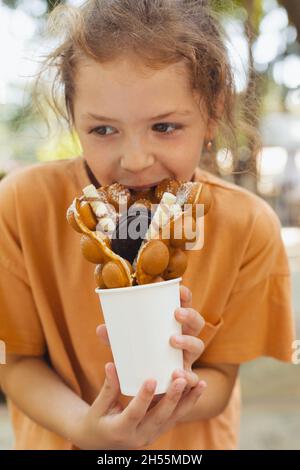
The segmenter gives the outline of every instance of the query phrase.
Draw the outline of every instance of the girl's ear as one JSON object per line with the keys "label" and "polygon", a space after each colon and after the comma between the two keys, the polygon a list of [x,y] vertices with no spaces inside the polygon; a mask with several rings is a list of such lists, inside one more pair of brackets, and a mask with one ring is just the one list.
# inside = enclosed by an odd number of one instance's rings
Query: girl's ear
{"label": "girl's ear", "polygon": [[216,120],[212,119],[210,119],[207,125],[207,127],[205,135],[205,140],[206,142],[210,142],[213,141],[216,135],[217,131],[218,124],[217,124]]}

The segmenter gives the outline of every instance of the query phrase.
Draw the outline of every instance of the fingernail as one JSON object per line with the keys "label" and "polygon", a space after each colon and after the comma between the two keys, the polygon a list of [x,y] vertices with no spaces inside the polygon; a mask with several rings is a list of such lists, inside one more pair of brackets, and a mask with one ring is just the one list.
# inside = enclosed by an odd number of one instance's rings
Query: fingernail
{"label": "fingernail", "polygon": [[187,288],[185,286],[185,293],[186,291],[185,295],[188,302],[189,301],[191,300],[191,291]]}
{"label": "fingernail", "polygon": [[186,317],[188,313],[186,309],[182,308],[179,308],[178,311],[180,317],[184,318]]}
{"label": "fingernail", "polygon": [[175,336],[174,339],[177,344],[182,344],[183,342],[183,338],[180,336]]}
{"label": "fingernail", "polygon": [[198,390],[203,390],[207,387],[207,383],[204,381],[200,381],[197,386]]}
{"label": "fingernail", "polygon": [[184,382],[180,382],[175,385],[175,387],[174,387],[177,392],[181,391],[185,388],[186,384],[185,380]]}
{"label": "fingernail", "polygon": [[156,387],[156,383],[150,382],[151,383],[147,383],[146,388],[148,392],[152,393],[154,392]]}
{"label": "fingernail", "polygon": [[110,374],[112,363],[107,363],[105,366],[106,377],[107,376],[111,375]]}

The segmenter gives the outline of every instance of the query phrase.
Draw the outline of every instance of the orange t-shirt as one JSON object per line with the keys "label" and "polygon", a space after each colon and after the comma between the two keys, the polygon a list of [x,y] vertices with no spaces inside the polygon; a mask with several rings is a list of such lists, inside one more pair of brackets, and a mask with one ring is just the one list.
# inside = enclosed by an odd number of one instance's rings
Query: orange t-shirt
{"label": "orange t-shirt", "polygon": [[[96,326],[104,322],[98,297],[95,293],[94,268],[81,254],[79,242],[80,236],[66,222],[66,210],[72,201],[90,182],[84,166],[83,156],[74,159],[32,165],[12,173],[0,182],[0,339],[6,342],[7,353],[40,356],[45,355],[52,367],[67,385],[87,402],[91,404],[99,392],[104,380],[104,364],[112,360],[110,349],[99,341],[95,332]],[[288,262],[280,235],[280,225],[277,217],[267,203],[249,192],[197,168],[193,179],[207,183],[212,195],[212,205],[205,219],[205,241],[202,250],[188,252],[188,267],[181,282],[190,288],[193,294],[193,306],[205,317],[206,325],[200,335],[206,343],[205,351],[195,364],[208,363],[242,363],[260,356],[270,356],[287,362],[291,361],[293,330]],[[225,410],[216,418],[178,424],[145,449],[235,449],[238,444],[239,412],[239,385],[238,380]],[[75,449],[72,443],[35,423],[8,400],[15,436],[14,449]]]}

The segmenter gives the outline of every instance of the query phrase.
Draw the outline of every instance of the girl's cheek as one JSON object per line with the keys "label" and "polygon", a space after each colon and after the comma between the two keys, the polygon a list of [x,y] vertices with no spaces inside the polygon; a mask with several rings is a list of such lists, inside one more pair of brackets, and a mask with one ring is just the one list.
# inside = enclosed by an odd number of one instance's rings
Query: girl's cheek
{"label": "girl's cheek", "polygon": [[186,173],[190,167],[197,165],[200,157],[201,151],[201,145],[193,145],[186,141],[182,143],[178,143],[178,145],[171,146],[161,154],[165,165],[172,167],[176,170],[178,170],[173,173],[179,174]]}
{"label": "girl's cheek", "polygon": [[[168,139],[155,140],[153,143],[153,150],[155,157],[155,164],[167,168],[172,175],[179,179],[189,179],[199,161],[201,150],[201,146],[198,139],[196,144],[191,135],[185,134],[181,135]],[[115,142],[111,139],[102,139],[95,136],[87,135],[82,135],[81,144],[85,155],[92,169],[100,176],[100,173],[109,174],[119,169],[121,150],[120,142]]]}

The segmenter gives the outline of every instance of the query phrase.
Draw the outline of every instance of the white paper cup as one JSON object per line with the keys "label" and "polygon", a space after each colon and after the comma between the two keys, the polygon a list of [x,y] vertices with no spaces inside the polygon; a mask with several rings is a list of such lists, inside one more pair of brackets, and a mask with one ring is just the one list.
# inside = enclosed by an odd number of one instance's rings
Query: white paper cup
{"label": "white paper cup", "polygon": [[181,324],[176,321],[174,314],[176,308],[180,306],[180,282],[182,277],[167,281],[116,289],[95,289],[99,297],[115,363],[119,379],[122,394],[129,396],[136,396],[144,381],[151,378],[157,380],[156,394],[165,393],[171,381],[172,372],[179,368],[183,369],[183,351],[170,345],[170,337],[174,334],[182,334]]}

